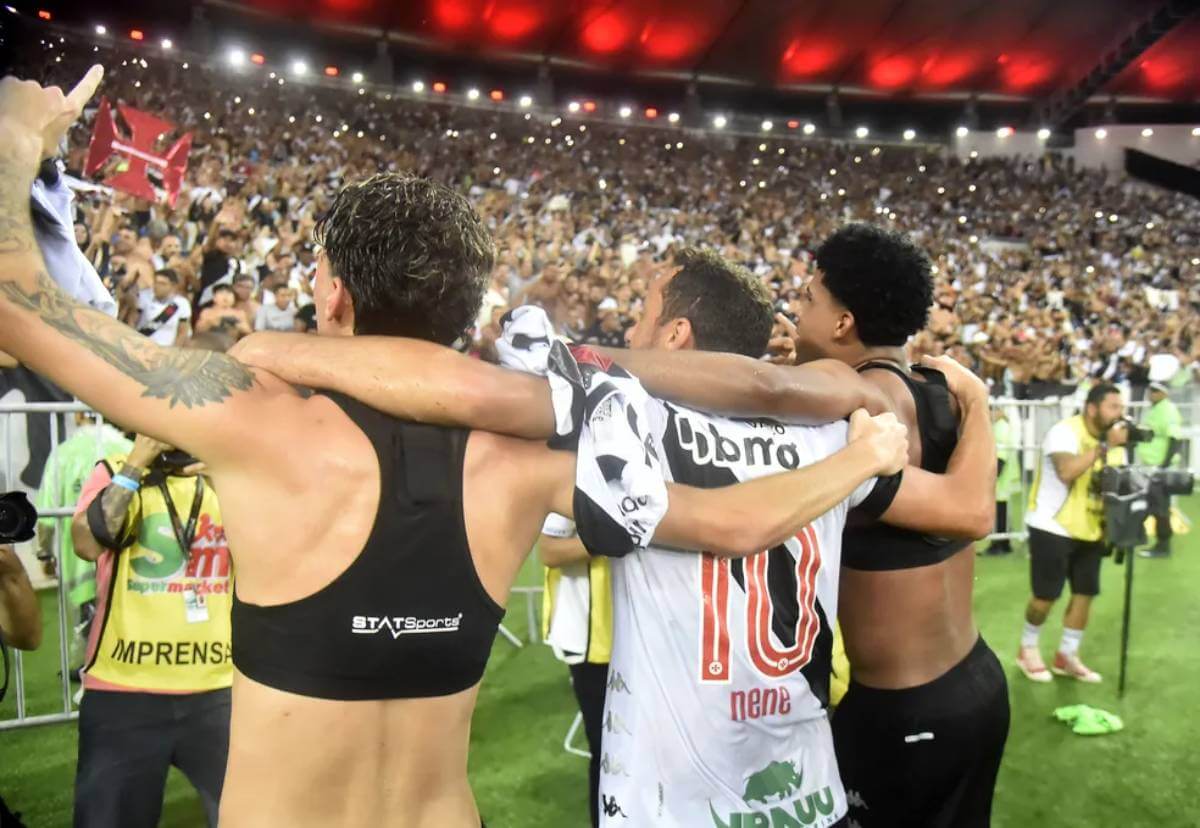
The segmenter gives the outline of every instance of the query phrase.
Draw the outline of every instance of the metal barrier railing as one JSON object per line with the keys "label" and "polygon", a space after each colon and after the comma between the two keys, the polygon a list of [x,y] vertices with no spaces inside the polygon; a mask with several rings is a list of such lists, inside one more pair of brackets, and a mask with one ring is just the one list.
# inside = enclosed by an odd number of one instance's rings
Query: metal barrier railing
{"label": "metal barrier railing", "polygon": [[[1040,445],[1050,427],[1061,419],[1078,411],[1079,403],[1073,398],[1037,400],[995,399],[992,408],[1004,408],[1020,438],[1014,448],[1020,465],[1018,492],[1011,499],[1026,501],[1033,471],[1040,460]],[[72,693],[70,677],[70,642],[73,631],[68,619],[66,585],[60,576],[56,581],[58,650],[61,685],[61,712],[29,716],[25,681],[25,665],[21,651],[12,651],[13,674],[11,684],[17,717],[0,721],[0,730],[72,720],[79,714],[72,709]],[[3,419],[4,453],[2,468],[8,485],[16,487],[13,419],[18,415],[50,414],[51,457],[56,459],[60,432],[57,414],[95,413],[82,403],[28,403],[0,405],[0,415]],[[69,531],[75,503],[41,511],[41,516],[55,520],[53,548],[57,574],[64,573],[63,550],[64,533]],[[529,642],[541,640],[536,599],[542,592],[541,586],[517,586],[511,592],[524,597]],[[1185,425],[1185,435],[1200,438],[1200,401],[1179,404]],[[49,462],[42,484],[60,492],[59,462]],[[990,534],[988,540],[1027,538],[1024,527],[1008,526],[1007,531]],[[1185,465],[1200,474],[1200,456],[1185,454]],[[515,646],[523,646],[520,638],[505,629],[502,635]],[[96,460],[102,459],[101,435],[98,429]],[[1130,404],[1131,413],[1138,412],[1148,404],[1143,402]]]}
{"label": "metal barrier railing", "polygon": [[[78,713],[72,709],[72,694],[70,676],[70,641],[72,626],[68,623],[66,586],[62,578],[58,577],[55,584],[56,593],[58,645],[61,698],[61,712],[45,715],[29,716],[26,711],[28,702],[25,683],[25,666],[22,651],[11,650],[13,671],[12,684],[16,713],[15,719],[0,720],[0,730],[18,727],[66,721],[76,718]],[[13,429],[14,414],[49,414],[51,458],[57,457],[56,451],[59,444],[59,414],[88,413],[92,410],[80,403],[26,403],[18,405],[0,405],[0,416],[4,416],[4,477],[8,485],[15,487]],[[65,532],[70,532],[69,523],[74,513],[74,504],[40,511],[40,517],[54,519],[55,523],[52,546],[57,574],[64,572],[62,540]],[[41,484],[59,492],[60,474],[59,463],[51,462],[47,464],[47,473]],[[98,431],[97,460],[101,457]]]}

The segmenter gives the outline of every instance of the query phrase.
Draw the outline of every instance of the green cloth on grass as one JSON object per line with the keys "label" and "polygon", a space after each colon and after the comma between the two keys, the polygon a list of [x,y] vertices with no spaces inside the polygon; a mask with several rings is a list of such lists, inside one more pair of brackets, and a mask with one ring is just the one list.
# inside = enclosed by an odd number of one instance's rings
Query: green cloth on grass
{"label": "green cloth on grass", "polygon": [[1056,719],[1072,726],[1073,732],[1079,735],[1101,735],[1118,732],[1125,726],[1119,716],[1097,708],[1082,704],[1077,704],[1057,708],[1053,714]]}

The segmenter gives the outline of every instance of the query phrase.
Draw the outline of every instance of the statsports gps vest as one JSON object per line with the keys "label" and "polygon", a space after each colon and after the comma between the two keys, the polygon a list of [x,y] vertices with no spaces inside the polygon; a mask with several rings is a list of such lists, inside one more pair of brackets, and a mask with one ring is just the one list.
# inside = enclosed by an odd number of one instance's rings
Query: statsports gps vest
{"label": "statsports gps vest", "polygon": [[481,584],[468,547],[462,505],[462,471],[468,431],[410,423],[389,416],[342,395],[327,394],[371,440],[380,466],[380,503],[368,541],[353,563],[330,584],[308,597],[287,604],[260,606],[233,599],[233,663],[243,674],[260,683],[305,696],[342,700],[359,700],[445,696],[468,689],[480,681],[503,613]]}
{"label": "statsports gps vest", "polygon": [[[843,536],[842,565],[850,569],[874,571],[909,569],[935,564],[947,559],[965,547],[970,542],[959,539],[940,538],[909,530],[895,528],[852,513]],[[922,451],[921,468],[934,473],[944,473],[958,440],[958,423],[950,404],[950,393],[941,372],[921,366],[913,366],[912,370],[923,377],[924,381],[916,380],[896,365],[884,362],[870,362],[858,367],[859,372],[872,369],[883,369],[898,375],[908,388],[915,402],[917,422]]]}

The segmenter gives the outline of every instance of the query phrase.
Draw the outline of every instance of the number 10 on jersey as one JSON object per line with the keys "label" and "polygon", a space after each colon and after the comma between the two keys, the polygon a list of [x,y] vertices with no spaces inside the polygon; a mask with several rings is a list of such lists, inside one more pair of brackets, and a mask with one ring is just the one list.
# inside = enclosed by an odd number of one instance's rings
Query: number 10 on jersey
{"label": "number 10 on jersey", "polygon": [[[782,678],[804,667],[810,659],[819,629],[819,620],[815,610],[817,574],[822,560],[815,531],[809,525],[795,537],[800,550],[795,560],[796,596],[773,595],[767,569],[771,556],[768,550],[744,559],[745,609],[745,645],[748,656],[756,671],[766,678]],[[705,683],[724,683],[730,681],[730,560],[705,553],[699,557],[702,603],[700,662],[700,682]],[[778,647],[772,639],[772,628],[778,607],[794,599],[798,605],[794,645]],[[785,545],[774,549],[784,552],[775,559],[791,557]]]}

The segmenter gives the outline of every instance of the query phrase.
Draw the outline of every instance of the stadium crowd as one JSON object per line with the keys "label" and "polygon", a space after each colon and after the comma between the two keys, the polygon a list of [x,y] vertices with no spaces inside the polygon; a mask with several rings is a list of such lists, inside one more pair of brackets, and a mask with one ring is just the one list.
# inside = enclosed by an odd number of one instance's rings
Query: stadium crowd
{"label": "stadium crowd", "polygon": [[[77,238],[119,297],[123,318],[144,328],[167,302],[177,302],[192,324],[165,332],[166,339],[200,336],[224,345],[257,328],[314,330],[311,279],[315,265],[310,230],[343,181],[387,169],[412,171],[468,192],[495,235],[499,256],[492,284],[467,347],[489,356],[503,310],[525,301],[543,305],[565,334],[614,345],[636,318],[647,285],[681,245],[706,245],[743,264],[767,283],[786,313],[811,267],[812,250],[841,223],[868,220],[910,233],[935,259],[937,291],[928,327],[910,344],[914,355],[948,353],[981,371],[997,391],[1036,397],[1094,377],[1144,386],[1154,359],[1186,383],[1200,355],[1200,210],[1192,200],[1076,167],[1069,157],[959,160],[942,147],[738,135],[666,127],[625,126],[571,115],[451,104],[431,94],[422,101],[363,86],[298,83],[259,66],[240,73],[139,50],[95,52],[92,45],[54,38],[29,44],[21,72],[38,79],[67,83],[97,58],[108,66],[104,95],[173,121],[194,137],[187,182],[173,209],[101,193],[79,197]],[[81,127],[72,136],[67,169],[79,175],[89,137]]]}

